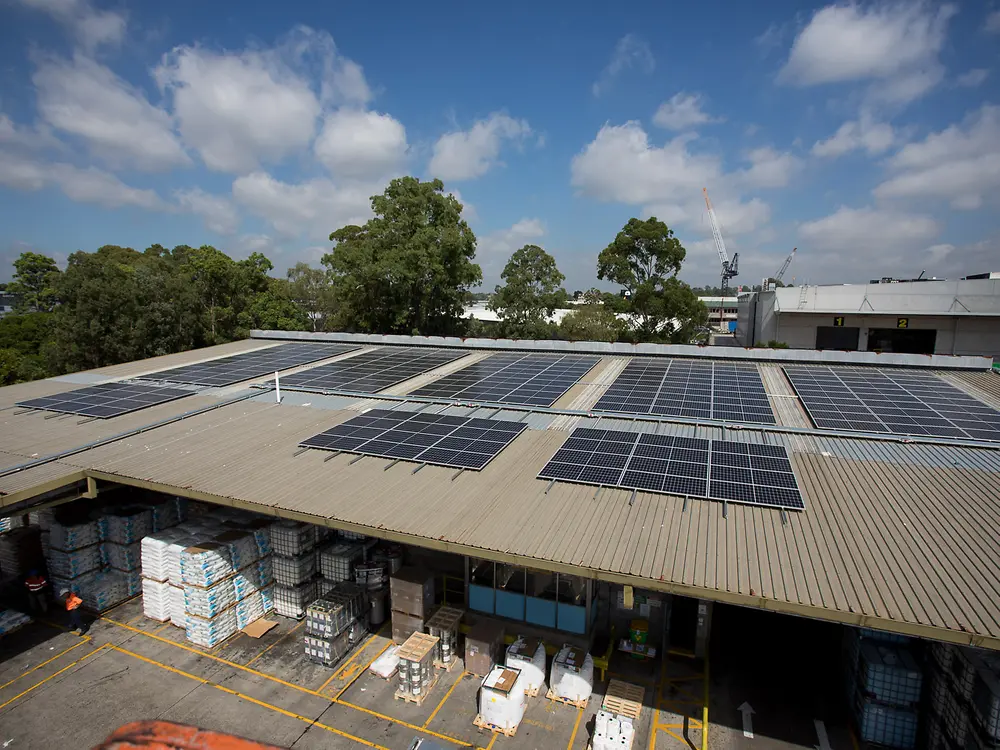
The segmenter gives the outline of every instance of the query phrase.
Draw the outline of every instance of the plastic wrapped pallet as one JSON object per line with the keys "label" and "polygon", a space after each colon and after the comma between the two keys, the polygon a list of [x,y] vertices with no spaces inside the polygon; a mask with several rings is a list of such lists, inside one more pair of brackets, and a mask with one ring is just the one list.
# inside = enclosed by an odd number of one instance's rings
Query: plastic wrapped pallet
{"label": "plastic wrapped pallet", "polygon": [[185,629],[187,639],[192,643],[208,648],[214,647],[233,635],[238,631],[235,608],[231,608],[210,619],[205,619],[189,614],[185,617]]}
{"label": "plastic wrapped pallet", "polygon": [[161,622],[170,621],[170,585],[165,582],[161,582],[148,579],[142,579],[143,612],[145,616]]}
{"label": "plastic wrapped pallet", "polygon": [[316,599],[316,590],[315,583],[310,581],[295,587],[290,587],[277,584],[273,587],[274,609],[278,614],[295,619],[301,619],[305,616],[308,605]]}
{"label": "plastic wrapped pallet", "polygon": [[917,712],[909,709],[895,708],[875,703],[869,700],[862,700],[856,708],[856,716],[860,736],[863,741],[904,750],[911,750],[916,744],[918,717]]}
{"label": "plastic wrapped pallet", "polygon": [[128,596],[131,597],[139,595],[142,590],[142,577],[139,570],[125,571],[118,571],[112,568],[111,571],[120,573],[124,579]]}
{"label": "plastic wrapped pallet", "polygon": [[95,612],[102,612],[113,607],[129,598],[129,586],[125,575],[114,571],[103,571],[87,577],[85,581],[80,586],[79,594],[84,606]]}
{"label": "plastic wrapped pallet", "polygon": [[[185,537],[185,532],[176,528],[164,531],[156,532],[143,538],[140,543],[141,568],[144,576],[151,579],[163,582],[169,580],[169,549],[170,545]],[[186,546],[195,543],[193,539]],[[178,551],[178,568],[179,566],[179,549]]]}
{"label": "plastic wrapped pallet", "polygon": [[317,535],[315,526],[308,524],[286,520],[282,520],[272,524],[270,532],[270,541],[272,552],[277,555],[288,557],[295,557],[308,552],[315,548]]}
{"label": "plastic wrapped pallet", "polygon": [[506,666],[519,669],[524,690],[528,691],[541,689],[545,678],[546,656],[544,644],[538,637],[527,637],[519,635],[513,644],[507,648],[505,662]]}
{"label": "plastic wrapped pallet", "polygon": [[865,695],[885,704],[904,707],[917,704],[920,700],[923,681],[923,675],[920,667],[908,650],[884,643],[865,639],[860,644],[860,660],[858,676],[859,686]]}
{"label": "plastic wrapped pallet", "polygon": [[319,556],[319,565],[322,576],[328,580],[336,582],[347,581],[354,581],[354,565],[362,559],[363,547],[355,543],[336,543],[322,549]]}
{"label": "plastic wrapped pallet", "polygon": [[232,580],[237,599],[241,599],[252,593],[256,593],[273,582],[273,571],[270,557],[266,557],[246,567],[234,575]]}
{"label": "plastic wrapped pallet", "polygon": [[13,521],[12,517],[5,517],[0,519],[0,533],[5,533],[9,531],[13,528]]}
{"label": "plastic wrapped pallet", "polygon": [[273,572],[275,581],[284,586],[294,587],[313,578],[316,571],[316,554],[309,553],[293,557],[288,557],[281,555],[273,555],[272,560]]}
{"label": "plastic wrapped pallet", "polygon": [[118,509],[104,515],[101,523],[104,530],[103,540],[125,545],[140,541],[145,536],[153,532],[153,512],[146,506],[131,506]]}
{"label": "plastic wrapped pallet", "polygon": [[270,585],[261,590],[260,592],[265,615],[275,611],[274,600],[274,585]]}
{"label": "plastic wrapped pallet", "polygon": [[593,690],[593,661],[592,656],[581,649],[570,645],[564,645],[554,658],[550,672],[550,690],[558,697],[574,701],[588,700]]}
{"label": "plastic wrapped pallet", "polygon": [[214,542],[187,548],[180,555],[180,565],[183,584],[204,587],[208,587],[231,575],[234,571],[232,560],[228,546]]}
{"label": "plastic wrapped pallet", "polygon": [[145,504],[151,512],[152,526],[152,533],[156,533],[177,525],[181,520],[179,516],[178,507],[175,498],[169,498],[159,501]]}
{"label": "plastic wrapped pallet", "polygon": [[307,635],[303,636],[304,653],[311,661],[328,666],[332,666],[339,662],[353,647],[349,631],[345,631],[337,636],[329,638]]}
{"label": "plastic wrapped pallet", "polygon": [[372,663],[369,668],[370,672],[384,679],[389,679],[397,671],[399,660],[398,652],[399,646],[392,645],[376,659]]}
{"label": "plastic wrapped pallet", "polygon": [[184,588],[168,584],[169,610],[171,623],[176,626],[182,628],[186,628],[186,616],[184,600]]}
{"label": "plastic wrapped pallet", "polygon": [[261,594],[259,591],[248,595],[237,603],[235,608],[237,629],[241,630],[253,622],[263,617],[265,613]]}
{"label": "plastic wrapped pallet", "polygon": [[479,717],[488,724],[505,729],[516,729],[523,718],[526,704],[523,680],[519,669],[497,666],[483,679],[479,696]]}
{"label": "plastic wrapped pallet", "polygon": [[103,560],[106,565],[120,571],[133,571],[141,569],[142,559],[141,541],[125,545],[109,542],[102,542],[101,547]]}
{"label": "plastic wrapped pallet", "polygon": [[96,544],[101,540],[97,521],[88,521],[77,524],[65,525],[54,521],[49,527],[50,537],[49,541],[52,548],[64,551],[72,551]]}
{"label": "plastic wrapped pallet", "polygon": [[213,539],[214,543],[225,545],[228,551],[233,570],[239,570],[260,559],[260,555],[256,541],[253,535],[241,530],[230,530],[220,534]]}
{"label": "plastic wrapped pallet", "polygon": [[324,598],[318,599],[308,606],[306,614],[306,632],[313,636],[334,637],[366,614],[367,606],[363,590],[352,584],[339,584],[337,588],[327,593]]}
{"label": "plastic wrapped pallet", "polygon": [[73,579],[92,571],[99,570],[102,566],[100,544],[94,544],[87,547],[66,551],[58,549],[50,549],[47,560],[47,568],[52,576],[67,579]]}
{"label": "plastic wrapped pallet", "polygon": [[434,604],[434,576],[429,571],[413,567],[406,567],[401,569],[390,578],[390,593],[393,611],[402,612],[415,617],[422,618],[429,617]]}
{"label": "plastic wrapped pallet", "polygon": [[254,543],[256,544],[258,557],[262,557],[271,555],[273,551],[271,546],[270,535],[270,529],[272,522],[268,520],[258,519],[252,519],[244,521],[228,521],[224,522],[225,525],[243,532],[253,537]]}
{"label": "plastic wrapped pallet", "polygon": [[186,613],[207,619],[211,618],[235,604],[237,600],[234,587],[230,578],[209,587],[201,587],[184,584],[184,600]]}
{"label": "plastic wrapped pallet", "polygon": [[18,611],[10,609],[4,609],[0,611],[0,637],[13,633],[33,621],[30,617]]}
{"label": "plastic wrapped pallet", "polygon": [[37,526],[43,530],[49,530],[55,521],[55,510],[52,508],[47,508],[36,511],[29,512],[29,524]]}
{"label": "plastic wrapped pallet", "polygon": [[597,713],[595,720],[595,730],[592,742],[592,750],[626,750],[631,747],[634,736],[634,727],[631,719],[614,715],[615,714],[602,710]]}

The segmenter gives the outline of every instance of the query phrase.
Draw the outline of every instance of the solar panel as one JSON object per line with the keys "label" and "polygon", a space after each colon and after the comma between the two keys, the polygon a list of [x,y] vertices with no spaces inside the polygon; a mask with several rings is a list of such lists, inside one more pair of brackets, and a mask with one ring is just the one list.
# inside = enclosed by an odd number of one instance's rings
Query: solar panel
{"label": "solar panel", "polygon": [[1000,441],[1000,412],[964,392],[933,374],[890,370],[868,370],[812,366],[784,366],[784,370],[815,425],[824,429],[995,441]]}
{"label": "solar panel", "polygon": [[755,365],[717,361],[698,361],[675,359],[633,358],[598,401],[593,410],[638,414],[646,414],[764,424],[775,424],[775,418],[758,370]]}
{"label": "solar panel", "polygon": [[323,365],[283,378],[281,384],[294,388],[317,391],[344,390],[368,393],[377,393],[391,386],[466,356],[468,351],[455,349],[393,348],[379,348],[344,360]]}
{"label": "solar panel", "polygon": [[333,428],[301,442],[299,446],[477,470],[483,468],[526,428],[525,424],[508,421],[461,417],[417,412],[372,409]]}
{"label": "solar panel", "polygon": [[358,349],[359,345],[304,342],[285,344],[167,370],[147,375],[143,379],[209,386],[225,386],[336,356]]}
{"label": "solar panel", "polygon": [[99,418],[110,418],[192,395],[193,391],[161,386],[149,383],[129,382],[117,382],[97,385],[17,403],[18,406],[56,412],[77,414]]}
{"label": "solar panel", "polygon": [[539,473],[538,478],[728,501],[739,503],[798,510],[805,508],[786,447],[780,446],[659,435],[647,433],[577,428]]}
{"label": "solar panel", "polygon": [[413,392],[413,395],[475,401],[543,406],[550,406],[594,367],[601,358],[595,356],[526,353],[511,352],[495,354]]}

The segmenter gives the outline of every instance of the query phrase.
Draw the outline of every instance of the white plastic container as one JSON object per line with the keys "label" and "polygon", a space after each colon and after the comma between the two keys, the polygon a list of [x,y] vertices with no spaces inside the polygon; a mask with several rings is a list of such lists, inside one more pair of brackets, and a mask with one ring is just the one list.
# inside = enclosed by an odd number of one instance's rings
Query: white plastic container
{"label": "white plastic container", "polygon": [[524,691],[531,691],[540,689],[545,681],[546,654],[544,645],[539,638],[526,638],[522,636],[518,636],[517,640],[507,648],[505,662],[506,666],[520,670]]}
{"label": "white plastic container", "polygon": [[479,717],[484,722],[505,729],[516,729],[523,718],[526,704],[523,681],[519,670],[508,667],[495,666],[484,679],[481,686],[479,698]]}
{"label": "white plastic container", "polygon": [[593,690],[593,660],[590,654],[577,647],[564,645],[554,658],[550,673],[550,688],[556,696],[567,700],[576,701],[589,700]]}
{"label": "white plastic container", "polygon": [[628,750],[631,746],[634,735],[634,729],[631,718],[623,717],[602,710],[597,713],[595,720],[595,731],[592,741],[592,750]]}

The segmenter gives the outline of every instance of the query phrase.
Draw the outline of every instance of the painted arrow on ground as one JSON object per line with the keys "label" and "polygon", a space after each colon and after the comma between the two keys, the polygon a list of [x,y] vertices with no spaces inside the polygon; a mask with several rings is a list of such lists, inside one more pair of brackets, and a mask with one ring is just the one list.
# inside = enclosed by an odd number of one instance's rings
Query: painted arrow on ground
{"label": "painted arrow on ground", "polygon": [[748,702],[743,702],[738,708],[742,715],[743,729],[744,737],[752,739],[754,737],[752,725],[752,716],[755,712],[754,711]]}

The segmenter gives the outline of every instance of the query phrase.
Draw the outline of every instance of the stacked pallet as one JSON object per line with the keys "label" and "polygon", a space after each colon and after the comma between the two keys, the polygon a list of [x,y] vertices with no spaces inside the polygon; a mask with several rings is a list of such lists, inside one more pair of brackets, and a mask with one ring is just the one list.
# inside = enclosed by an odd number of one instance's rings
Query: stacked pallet
{"label": "stacked pallet", "polygon": [[272,560],[275,584],[273,593],[275,610],[278,614],[300,620],[306,615],[307,607],[317,596],[316,572],[317,558],[315,548],[317,541],[317,526],[291,521],[283,520],[274,523],[271,528]]}
{"label": "stacked pallet", "polygon": [[844,662],[846,666],[846,688],[848,701],[860,738],[867,742],[905,750],[910,750],[915,746],[918,734],[919,706],[924,680],[923,670],[911,648],[912,642],[908,637],[867,629],[848,628],[844,643]]}
{"label": "stacked pallet", "polygon": [[[58,595],[65,590],[72,590],[84,599],[84,605],[98,612],[98,596],[83,597],[83,593],[94,589],[95,577],[103,568],[101,552],[101,527],[97,519],[83,521],[62,523],[57,520],[51,521],[49,528],[49,548],[46,554],[46,562],[54,592]],[[109,588],[98,584],[101,603],[105,603]]]}
{"label": "stacked pallet", "polygon": [[398,689],[394,695],[396,699],[422,704],[438,680],[438,672],[432,667],[438,639],[425,633],[415,632],[400,646],[397,652],[398,660]]}
{"label": "stacked pallet", "polygon": [[928,750],[1000,750],[1000,658],[993,653],[966,647],[958,647],[946,644],[935,644],[930,647],[929,692],[926,733]]}
{"label": "stacked pallet", "polygon": [[433,575],[421,569],[412,567],[404,567],[390,577],[390,585],[392,632],[393,641],[398,644],[405,642],[412,634],[424,632],[426,619],[430,615],[434,602],[434,579]]}
{"label": "stacked pallet", "polygon": [[307,609],[304,643],[305,656],[312,661],[327,666],[333,666],[346,656],[367,630],[368,605],[364,588],[349,582],[343,582],[337,584],[326,594],[309,605]]}
{"label": "stacked pallet", "polygon": [[459,633],[465,610],[441,605],[426,622],[426,629],[430,635],[438,638],[434,662],[435,668],[449,670],[460,667],[462,663],[461,659],[457,656]]}
{"label": "stacked pallet", "polygon": [[519,669],[503,666],[495,666],[483,680],[479,694],[479,713],[473,722],[476,726],[509,736],[513,736],[523,718],[526,706],[526,698],[524,690],[524,682]]}
{"label": "stacked pallet", "polygon": [[588,652],[566,643],[554,657],[550,672],[549,689],[546,695],[548,699],[568,704],[580,708],[585,708],[593,691],[593,658]]}
{"label": "stacked pallet", "polygon": [[608,685],[601,709],[597,714],[595,720],[595,731],[592,743],[592,750],[628,750],[631,746],[635,735],[634,724],[641,714],[645,690],[640,686],[615,679],[611,679]]}

